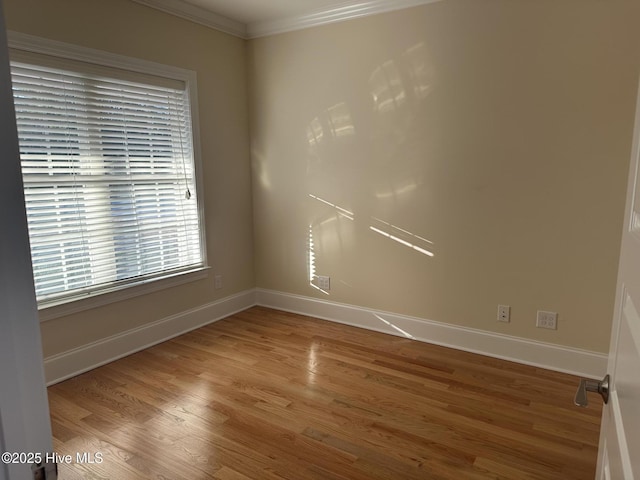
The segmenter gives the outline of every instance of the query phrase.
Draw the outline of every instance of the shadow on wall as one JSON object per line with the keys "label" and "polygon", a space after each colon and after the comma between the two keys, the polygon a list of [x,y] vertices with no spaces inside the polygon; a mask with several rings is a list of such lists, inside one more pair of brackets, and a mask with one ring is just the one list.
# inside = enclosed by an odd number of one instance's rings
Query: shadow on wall
{"label": "shadow on wall", "polygon": [[[428,194],[427,162],[423,152],[428,151],[431,133],[424,130],[424,116],[429,115],[427,99],[436,86],[435,73],[426,44],[420,42],[408,48],[397,58],[385,61],[374,69],[367,80],[368,100],[366,106],[351,104],[346,101],[337,101],[313,117],[305,128],[308,147],[306,175],[308,191],[305,211],[309,214],[308,237],[308,279],[311,287],[327,295],[328,291],[319,287],[318,272],[341,272],[339,282],[349,288],[356,280],[352,271],[330,263],[353,253],[353,249],[366,248],[374,257],[381,254],[380,248],[406,248],[417,255],[416,260],[435,257],[435,243],[427,238],[428,218],[415,225],[415,205],[424,206]],[[385,243],[377,244],[381,238]]]}

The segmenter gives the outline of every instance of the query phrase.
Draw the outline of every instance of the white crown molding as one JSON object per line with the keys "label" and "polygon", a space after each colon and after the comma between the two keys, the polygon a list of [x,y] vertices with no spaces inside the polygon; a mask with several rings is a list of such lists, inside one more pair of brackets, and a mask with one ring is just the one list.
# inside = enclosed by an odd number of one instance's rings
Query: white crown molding
{"label": "white crown molding", "polygon": [[205,26],[214,29],[242,38],[247,38],[246,27],[243,23],[236,21],[202,8],[188,3],[181,0],[132,0],[135,2],[170,14]]}
{"label": "white crown molding", "polygon": [[326,24],[344,21],[361,17],[423,5],[443,0],[376,0],[354,1],[339,3],[332,7],[313,11],[308,13],[270,21],[254,22],[247,25],[181,0],[132,0],[135,2],[191,21],[241,38],[248,39],[256,38],[303,29]]}
{"label": "white crown molding", "polygon": [[251,39],[328,24],[386,12],[394,11],[441,1],[442,0],[370,0],[364,1],[343,3],[331,8],[319,10],[306,14],[270,21],[251,23],[247,25],[247,38]]}

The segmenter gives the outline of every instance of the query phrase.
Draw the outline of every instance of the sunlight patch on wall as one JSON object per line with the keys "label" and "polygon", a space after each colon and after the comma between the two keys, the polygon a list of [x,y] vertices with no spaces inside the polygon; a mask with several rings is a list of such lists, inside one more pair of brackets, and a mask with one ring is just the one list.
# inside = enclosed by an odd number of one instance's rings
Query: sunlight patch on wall
{"label": "sunlight patch on wall", "polygon": [[337,205],[315,195],[309,193],[309,197],[335,209],[339,215],[353,221],[354,219],[354,213]]}
{"label": "sunlight patch on wall", "polygon": [[254,172],[260,184],[264,190],[269,191],[272,189],[272,183],[267,171],[266,164],[264,157],[256,148],[252,148],[252,154],[255,159],[253,163]]}
{"label": "sunlight patch on wall", "polygon": [[413,88],[415,98],[421,100],[427,97],[431,91],[434,83],[435,73],[432,63],[428,61],[428,52],[424,43],[421,42],[407,49],[403,55],[403,62],[406,66],[407,73]]}
{"label": "sunlight patch on wall", "polygon": [[308,243],[308,270],[309,282],[311,285],[316,275],[315,259],[315,255],[313,233],[313,226],[309,224]]}
{"label": "sunlight patch on wall", "polygon": [[388,190],[384,191],[380,190],[375,193],[376,198],[382,200],[399,196],[411,193],[418,189],[420,185],[416,180],[412,179],[405,180],[403,185],[393,187]]}
{"label": "sunlight patch on wall", "polygon": [[315,289],[325,294],[326,296],[330,293],[320,288],[314,283],[317,279],[316,270],[316,263],[315,247],[313,229],[313,225],[309,225],[308,242],[308,271],[309,285]]}
{"label": "sunlight patch on wall", "polygon": [[355,126],[349,109],[346,103],[342,102],[331,107],[327,110],[329,123],[332,135],[337,138],[353,135],[355,135]]}
{"label": "sunlight patch on wall", "polygon": [[324,136],[324,131],[320,119],[317,117],[312,120],[307,128],[307,139],[310,147],[316,147],[321,143]]}
{"label": "sunlight patch on wall", "polygon": [[406,94],[398,68],[393,60],[389,60],[374,70],[369,80],[370,91],[373,97],[376,112],[383,113],[395,110],[401,106],[406,102]]}
{"label": "sunlight patch on wall", "polygon": [[433,242],[406,230],[374,217],[371,217],[375,224],[369,227],[370,230],[413,250],[430,257],[434,257],[435,255],[432,250]]}
{"label": "sunlight patch on wall", "polygon": [[399,109],[410,101],[414,102],[425,99],[433,89],[435,74],[435,70],[429,57],[429,53],[424,43],[420,42],[406,49],[397,60],[388,60],[374,69],[369,79],[369,89],[373,99],[375,111],[381,114],[391,112]]}
{"label": "sunlight patch on wall", "polygon": [[355,127],[349,107],[345,102],[341,102],[330,107],[312,120],[307,127],[307,140],[310,147],[318,147],[324,141],[330,139],[339,139],[344,137],[353,136],[356,132]]}

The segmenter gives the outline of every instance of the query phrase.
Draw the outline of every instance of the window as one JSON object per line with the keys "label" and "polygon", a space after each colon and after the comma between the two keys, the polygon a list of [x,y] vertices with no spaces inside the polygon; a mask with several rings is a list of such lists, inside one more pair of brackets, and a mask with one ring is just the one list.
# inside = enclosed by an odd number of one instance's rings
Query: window
{"label": "window", "polygon": [[194,83],[188,72],[171,69],[172,77],[149,73],[149,66],[132,70],[114,67],[114,56],[108,56],[108,66],[16,49],[11,50],[11,68],[36,295],[40,306],[60,303],[205,268],[203,227],[198,202],[191,110]]}

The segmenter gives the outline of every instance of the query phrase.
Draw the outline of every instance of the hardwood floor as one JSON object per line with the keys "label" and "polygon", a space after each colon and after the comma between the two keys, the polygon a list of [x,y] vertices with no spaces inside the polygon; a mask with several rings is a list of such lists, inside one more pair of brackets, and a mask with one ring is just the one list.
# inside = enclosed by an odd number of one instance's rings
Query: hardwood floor
{"label": "hardwood floor", "polygon": [[[48,388],[56,453],[73,456],[71,464],[60,463],[60,479],[217,479],[221,480],[270,479],[370,480],[375,479],[594,479],[602,401],[591,394],[588,410],[572,406],[577,381],[576,377],[273,310],[257,307]],[[90,453],[95,463],[76,463],[78,452]]]}

